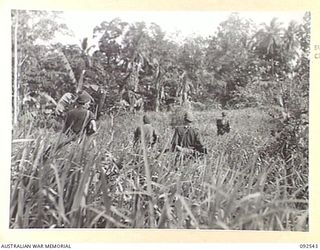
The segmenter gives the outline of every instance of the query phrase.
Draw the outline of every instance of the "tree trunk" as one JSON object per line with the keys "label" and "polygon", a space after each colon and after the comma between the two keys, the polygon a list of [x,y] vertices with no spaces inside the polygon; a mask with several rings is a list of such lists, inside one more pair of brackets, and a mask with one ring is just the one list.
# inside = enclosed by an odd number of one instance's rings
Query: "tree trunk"
{"label": "tree trunk", "polygon": [[162,94],[161,93],[163,90],[163,77],[165,74],[166,73],[161,74],[160,70],[160,66],[158,66],[158,68],[155,73],[154,75],[154,79],[155,83],[156,94],[154,102],[154,108],[157,113],[160,109],[160,99],[162,98]]}
{"label": "tree trunk", "polygon": [[102,90],[102,91],[99,102],[97,113],[96,116],[97,114],[97,119],[99,118],[104,104],[107,96],[107,94],[106,90]]}
{"label": "tree trunk", "polygon": [[160,104],[159,100],[160,96],[160,92],[159,81],[158,79],[155,79],[155,85],[156,93],[154,101],[154,109],[157,113],[159,110]]}
{"label": "tree trunk", "polygon": [[83,86],[83,82],[85,71],[86,70],[82,70],[79,80],[77,88],[76,93],[80,93],[80,91],[82,91]]}
{"label": "tree trunk", "polygon": [[13,88],[14,94],[13,92],[14,97],[14,101],[13,106],[14,104],[13,117],[13,123],[14,125],[17,124],[18,120],[19,108],[19,101],[18,82],[18,75],[19,77],[18,70],[18,62],[17,39],[19,15],[19,13],[17,10],[16,15],[16,19],[14,33],[14,90]]}
{"label": "tree trunk", "polygon": [[272,73],[271,71],[272,75],[273,81],[275,81],[274,66],[274,61],[272,57],[271,59],[271,67]]}

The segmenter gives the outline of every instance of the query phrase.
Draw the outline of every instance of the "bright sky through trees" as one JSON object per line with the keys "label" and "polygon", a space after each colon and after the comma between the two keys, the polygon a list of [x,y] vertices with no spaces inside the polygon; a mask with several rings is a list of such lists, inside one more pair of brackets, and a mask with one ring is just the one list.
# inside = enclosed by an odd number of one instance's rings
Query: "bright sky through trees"
{"label": "bright sky through trees", "polygon": [[[182,11],[178,12],[174,11],[162,11],[126,12],[105,11],[101,12],[91,12],[69,11],[64,12],[65,21],[70,29],[74,31],[74,38],[69,38],[68,43],[77,42],[85,37],[92,38],[93,28],[103,21],[109,21],[119,16],[123,20],[129,22],[143,21],[148,24],[153,22],[161,26],[161,28],[169,34],[180,32],[179,37],[182,38],[194,34],[204,36],[208,36],[214,33],[218,25],[223,21],[227,19],[232,12],[223,11],[216,12],[210,11],[204,12],[196,11],[198,12]],[[263,22],[268,23],[275,17],[286,26],[291,20],[295,20],[299,21],[302,19],[304,12],[284,12],[238,12],[241,17],[253,19],[251,20],[257,24],[259,24]]]}

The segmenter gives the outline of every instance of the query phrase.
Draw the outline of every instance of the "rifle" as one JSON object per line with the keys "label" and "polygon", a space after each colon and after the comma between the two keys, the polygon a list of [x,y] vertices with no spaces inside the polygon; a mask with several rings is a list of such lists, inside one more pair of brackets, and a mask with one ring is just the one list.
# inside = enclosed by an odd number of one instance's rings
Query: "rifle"
{"label": "rifle", "polygon": [[[64,141],[59,143],[55,148],[54,153],[55,153],[63,147],[72,142],[77,136],[76,134],[75,134],[71,136],[66,140]],[[43,158],[45,162],[47,160],[52,149],[52,145],[49,145],[45,151],[44,154]]]}
{"label": "rifle", "polygon": [[171,140],[168,140],[165,145],[161,152],[154,158],[156,159],[160,158],[163,154],[168,152],[171,151],[168,147],[169,141]]}

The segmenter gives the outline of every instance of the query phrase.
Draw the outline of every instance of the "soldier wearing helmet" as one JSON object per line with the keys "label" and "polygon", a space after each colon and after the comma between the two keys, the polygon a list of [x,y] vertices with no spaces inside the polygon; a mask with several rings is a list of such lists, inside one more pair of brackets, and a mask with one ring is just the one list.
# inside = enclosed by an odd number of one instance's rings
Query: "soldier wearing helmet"
{"label": "soldier wearing helmet", "polygon": [[67,112],[64,126],[63,131],[63,133],[68,134],[72,133],[78,135],[87,134],[89,135],[95,132],[96,132],[96,126],[95,117],[94,115],[89,109],[92,98],[88,93],[84,91],[78,97],[76,101],[77,103],[77,107]]}
{"label": "soldier wearing helmet", "polygon": [[219,120],[218,118],[216,122],[217,128],[217,133],[218,137],[220,135],[224,135],[225,133],[229,133],[230,131],[230,125],[228,120],[227,119],[225,112],[223,112],[221,113],[221,117]]}
{"label": "soldier wearing helmet", "polygon": [[151,124],[151,121],[149,116],[148,115],[144,115],[143,118],[143,125],[136,128],[135,132],[134,133],[134,140],[133,145],[135,146],[139,143],[141,142],[141,136],[142,134],[141,129],[143,129],[144,139],[145,145],[149,148],[153,147],[156,142],[157,142],[158,138],[157,132],[156,131]]}
{"label": "soldier wearing helmet", "polygon": [[175,127],[175,129],[173,137],[171,141],[171,147],[172,151],[177,152],[184,152],[188,154],[190,156],[194,156],[198,154],[206,154],[208,150],[204,147],[201,139],[198,130],[192,127],[191,124],[194,120],[193,116],[188,112],[187,111],[184,115],[184,125]]}
{"label": "soldier wearing helmet", "polygon": [[[77,99],[76,98],[77,107],[67,112],[62,132],[65,135],[56,148],[56,151],[75,140],[79,143],[81,142],[85,135],[90,135],[96,132],[96,126],[95,117],[93,113],[89,110],[90,104],[92,102],[92,98],[87,92],[83,91],[79,95]],[[44,160],[48,158],[52,149],[52,145],[49,145],[44,154]]]}

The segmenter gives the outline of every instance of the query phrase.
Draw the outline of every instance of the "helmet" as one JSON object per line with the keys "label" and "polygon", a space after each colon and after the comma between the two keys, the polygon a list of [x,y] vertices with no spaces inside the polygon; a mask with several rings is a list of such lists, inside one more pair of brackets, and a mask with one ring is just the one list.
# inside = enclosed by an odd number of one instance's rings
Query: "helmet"
{"label": "helmet", "polygon": [[148,115],[144,115],[143,118],[143,123],[146,124],[150,124],[151,123],[150,118]]}
{"label": "helmet", "polygon": [[193,122],[194,120],[194,119],[191,113],[187,112],[184,114],[184,120],[188,122]]}
{"label": "helmet", "polygon": [[85,104],[86,103],[91,102],[92,98],[88,93],[84,91],[85,92],[83,92],[79,95],[77,99],[77,103],[81,104]]}

